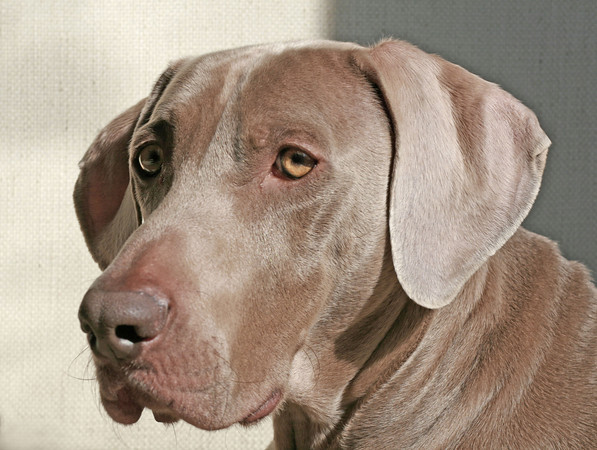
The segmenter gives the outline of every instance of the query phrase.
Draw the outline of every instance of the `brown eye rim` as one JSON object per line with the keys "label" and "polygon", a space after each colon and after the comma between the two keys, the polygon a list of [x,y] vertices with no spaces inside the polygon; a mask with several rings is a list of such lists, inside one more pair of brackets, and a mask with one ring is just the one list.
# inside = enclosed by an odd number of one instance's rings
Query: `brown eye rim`
{"label": "brown eye rim", "polygon": [[157,144],[148,144],[139,150],[136,157],[136,165],[142,175],[146,177],[153,177],[160,173],[164,159],[164,152],[161,146]]}
{"label": "brown eye rim", "polygon": [[299,147],[291,146],[284,146],[278,153],[274,165],[275,171],[280,176],[292,180],[297,180],[302,178],[309,174],[317,165],[318,161],[307,151]]}

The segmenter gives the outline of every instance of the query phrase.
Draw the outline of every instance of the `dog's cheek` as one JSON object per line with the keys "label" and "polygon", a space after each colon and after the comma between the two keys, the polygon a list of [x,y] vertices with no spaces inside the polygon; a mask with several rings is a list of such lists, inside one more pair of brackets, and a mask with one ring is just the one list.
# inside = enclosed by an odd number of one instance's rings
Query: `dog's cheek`
{"label": "dog's cheek", "polygon": [[295,354],[302,344],[307,330],[313,325],[329,292],[323,282],[324,276],[319,270],[297,277],[293,267],[289,266],[287,270],[273,271],[264,268],[255,272],[255,277],[250,290],[240,301],[245,303],[237,314],[238,327],[236,331],[234,345],[230,348],[232,360],[235,364],[234,369],[240,373],[252,373],[266,378],[273,368],[288,374],[290,364]]}

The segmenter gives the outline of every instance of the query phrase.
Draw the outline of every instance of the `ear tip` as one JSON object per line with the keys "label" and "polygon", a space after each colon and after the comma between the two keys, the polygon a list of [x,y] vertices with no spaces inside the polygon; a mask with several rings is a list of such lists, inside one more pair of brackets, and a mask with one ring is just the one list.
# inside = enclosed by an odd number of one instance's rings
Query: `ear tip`
{"label": "ear tip", "polygon": [[[420,306],[429,309],[438,309],[448,305],[456,298],[470,276],[468,272],[460,273],[458,277],[446,275],[440,267],[425,266],[420,264],[426,258],[422,255],[415,256],[404,250],[400,243],[392,240],[392,259],[395,273],[402,288],[408,297]],[[390,234],[396,234],[390,226]]]}
{"label": "ear tip", "polygon": [[533,155],[533,156],[537,157],[538,156],[545,155],[552,144],[552,142],[548,136],[543,132],[542,131],[542,135],[539,141],[534,150]]}
{"label": "ear tip", "polygon": [[429,309],[439,309],[451,303],[455,298],[458,294],[451,295],[444,292],[418,292],[408,288],[403,285],[402,286],[408,297],[420,306]]}

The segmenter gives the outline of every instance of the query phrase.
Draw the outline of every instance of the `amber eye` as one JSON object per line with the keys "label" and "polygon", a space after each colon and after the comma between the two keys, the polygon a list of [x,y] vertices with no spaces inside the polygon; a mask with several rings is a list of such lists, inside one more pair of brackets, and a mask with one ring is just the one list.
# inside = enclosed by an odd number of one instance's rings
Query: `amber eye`
{"label": "amber eye", "polygon": [[300,149],[289,147],[281,150],[277,157],[275,164],[280,173],[291,179],[298,179],[306,175],[314,168],[317,163],[317,161]]}
{"label": "amber eye", "polygon": [[155,175],[161,170],[163,158],[163,151],[158,145],[152,144],[143,148],[139,153],[138,158],[138,162],[141,169],[148,175]]}

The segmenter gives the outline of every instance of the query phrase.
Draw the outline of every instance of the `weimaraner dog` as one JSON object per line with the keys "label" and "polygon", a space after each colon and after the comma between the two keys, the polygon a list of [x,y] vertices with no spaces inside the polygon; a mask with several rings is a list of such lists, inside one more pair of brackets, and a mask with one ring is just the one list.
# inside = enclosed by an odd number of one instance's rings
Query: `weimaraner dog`
{"label": "weimaraner dog", "polygon": [[506,92],[457,66],[400,41],[385,41],[371,48],[337,42],[315,42],[243,48],[177,61],[162,74],[149,96],[114,119],[98,136],[83,159],[74,194],[76,210],[89,250],[103,271],[85,295],[78,314],[96,363],[102,403],[114,421],[131,425],[147,407],[159,422],[185,421],[202,429],[214,430],[273,416],[275,448],[360,448],[364,449],[431,448],[596,448],[597,444],[597,292],[584,265],[564,260],[554,242],[519,227],[537,195],[550,142],[532,112]]}

